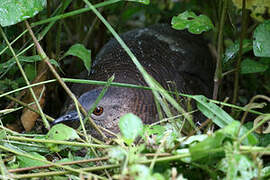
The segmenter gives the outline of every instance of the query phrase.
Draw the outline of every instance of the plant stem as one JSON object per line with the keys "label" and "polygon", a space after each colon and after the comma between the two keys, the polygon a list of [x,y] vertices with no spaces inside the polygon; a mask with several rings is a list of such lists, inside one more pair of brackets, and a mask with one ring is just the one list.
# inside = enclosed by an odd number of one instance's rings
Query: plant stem
{"label": "plant stem", "polygon": [[67,141],[58,140],[42,139],[37,139],[22,137],[12,136],[8,136],[7,139],[19,141],[29,142],[46,143],[58,144],[67,145],[82,147],[87,147],[104,148],[110,148],[113,146],[107,145],[106,145],[86,143],[73,142]]}
{"label": "plant stem", "polygon": [[242,0],[242,26],[241,30],[240,39],[239,52],[237,61],[235,74],[234,83],[233,101],[231,102],[234,104],[236,104],[237,98],[238,100],[239,80],[239,75],[240,67],[242,56],[243,44],[243,40],[245,36],[246,28],[246,0]]}
{"label": "plant stem", "polygon": [[[31,27],[33,27],[47,23],[54,21],[56,21],[60,19],[63,19],[68,17],[73,16],[86,12],[91,11],[92,9],[88,7],[89,8],[84,8],[77,10],[73,11],[63,14],[59,15],[43,20],[33,23],[31,23]],[[102,2],[94,5],[95,8],[98,8],[112,4],[122,1],[123,0],[107,0],[109,1]]]}
{"label": "plant stem", "polygon": [[218,48],[217,46],[218,52],[218,57],[216,63],[216,68],[214,80],[214,84],[213,99],[216,100],[218,96],[219,85],[220,85],[222,78],[222,64],[223,46],[223,29],[225,22],[226,13],[228,0],[224,0],[222,12],[219,26],[218,43]]}

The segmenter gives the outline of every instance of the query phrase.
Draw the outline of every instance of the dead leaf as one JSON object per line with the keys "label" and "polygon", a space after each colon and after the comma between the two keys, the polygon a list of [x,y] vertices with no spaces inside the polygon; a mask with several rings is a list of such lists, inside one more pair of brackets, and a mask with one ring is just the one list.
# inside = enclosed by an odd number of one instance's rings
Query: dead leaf
{"label": "dead leaf", "polygon": [[[26,108],[24,108],[21,117],[21,122],[23,126],[26,131],[29,131],[34,127],[35,123],[39,116],[40,115]],[[38,66],[38,74],[33,83],[36,83],[44,81],[47,79],[48,69],[45,63],[42,60]],[[39,100],[39,105],[40,103],[41,108],[43,108],[45,103],[45,85],[41,85],[39,86],[33,87],[33,90],[36,96]],[[26,96],[23,98],[23,102],[28,103],[28,104],[34,102],[34,99],[32,95],[28,89]],[[38,111],[37,105],[35,104],[31,105],[32,108]]]}

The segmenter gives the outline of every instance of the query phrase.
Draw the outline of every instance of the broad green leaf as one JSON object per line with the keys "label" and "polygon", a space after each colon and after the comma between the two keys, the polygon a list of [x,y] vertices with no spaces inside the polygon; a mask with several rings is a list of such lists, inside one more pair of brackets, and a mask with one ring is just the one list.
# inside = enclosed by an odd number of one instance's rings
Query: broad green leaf
{"label": "broad green leaf", "polygon": [[205,97],[201,95],[192,96],[192,98],[196,100],[198,109],[207,117],[210,119],[212,119],[212,121],[220,127],[222,128],[231,123],[235,120],[234,119],[222,109],[218,106],[215,104],[211,102]]}
{"label": "broad green leaf", "polygon": [[[238,128],[239,130],[240,125],[239,121],[235,121],[231,116],[222,109],[215,104],[211,102],[208,101],[207,98],[201,95],[190,96],[197,101],[197,106],[200,111],[208,118],[212,120],[215,124],[222,128],[225,128],[222,130],[227,132],[225,133],[233,134],[232,132],[233,130]],[[253,134],[249,134],[243,143],[245,144],[249,144],[253,145],[258,143],[258,141],[254,135]],[[248,130],[246,127],[242,126],[241,126],[239,135],[241,136],[248,132]],[[236,126],[234,128],[230,128],[230,126],[234,126],[232,125]]]}
{"label": "broad green leaf", "polygon": [[[47,163],[37,160],[33,159],[23,156],[17,156],[18,159],[20,164],[20,168],[30,167],[37,166],[43,166],[47,164]],[[30,155],[35,158],[42,159],[40,160],[45,160],[47,159],[43,156],[35,152],[32,152],[27,154]]]}
{"label": "broad green leaf", "polygon": [[71,47],[70,48],[65,54],[64,56],[66,56],[70,55],[75,56],[79,58],[83,61],[84,65],[88,72],[90,72],[91,66],[91,50],[86,49],[82,44],[76,44]]}
{"label": "broad green leaf", "polygon": [[266,20],[268,21],[265,21],[256,28],[254,32],[253,39],[253,49],[255,56],[262,57],[270,57],[270,20]]}
{"label": "broad green leaf", "polygon": [[127,1],[136,2],[148,5],[150,2],[150,0],[125,0]]}
{"label": "broad green leaf", "polygon": [[[55,124],[47,134],[46,137],[46,139],[55,140],[62,140],[62,141],[66,140],[70,140],[79,139],[80,138],[74,129],[67,126],[63,124]],[[51,143],[47,143],[45,144],[51,151],[56,152],[58,152],[67,147],[68,146],[63,145],[59,145]]]}
{"label": "broad green leaf", "polygon": [[[225,134],[229,135],[233,137],[233,139],[236,139],[241,137],[248,132],[249,129],[247,128],[238,121],[235,121],[233,122],[224,128],[218,131],[222,131]],[[259,143],[258,139],[256,137],[253,133],[251,133],[243,140],[243,144],[248,145],[255,145]],[[240,127],[240,132],[239,132],[238,131]],[[238,132],[239,134],[239,136],[238,137]]]}
{"label": "broad green leaf", "polygon": [[[236,42],[231,46],[230,46],[227,48],[226,49],[223,60],[223,64],[227,63],[236,57],[239,51],[239,48],[240,44],[238,40],[237,42]],[[244,39],[243,43],[243,47],[242,51],[243,50],[242,54],[243,54],[251,50],[252,50],[253,46],[252,48],[252,41],[247,39]]]}
{"label": "broad green leaf", "polygon": [[134,141],[139,135],[142,135],[143,131],[143,124],[140,118],[137,116],[131,113],[127,113],[129,114],[126,114],[119,119],[119,123],[118,123],[120,130],[121,133],[125,142],[129,145],[131,145]]}
{"label": "broad green leaf", "polygon": [[246,59],[242,61],[241,66],[241,74],[257,73],[264,72],[268,69],[268,66],[259,62],[249,59]]}
{"label": "broad green leaf", "polygon": [[202,15],[196,16],[196,14],[194,12],[190,11],[186,11],[176,16],[175,15],[172,19],[171,23],[173,28],[179,30],[188,29],[189,32],[195,34],[200,34],[204,31],[208,31],[212,29],[214,27],[211,21],[206,15]]}
{"label": "broad green leaf", "polygon": [[57,124],[53,126],[47,134],[46,137],[47,139],[56,140],[73,140],[78,138],[78,139],[80,138],[74,129],[67,126],[63,124]]}
{"label": "broad green leaf", "polygon": [[255,164],[255,161],[251,161],[246,155],[242,154],[239,150],[229,143],[228,143],[224,146],[226,157],[221,160],[218,164],[218,168],[225,173],[226,173],[226,179],[252,179],[256,178],[258,175],[258,169]]}
{"label": "broad green leaf", "polygon": [[200,159],[204,159],[205,162],[214,161],[215,158],[224,156],[224,152],[222,150],[218,151],[216,150],[222,147],[223,142],[226,137],[227,136],[223,133],[218,131],[216,132],[201,142],[192,146],[189,149],[190,154],[191,152],[191,157],[193,161],[199,160]]}
{"label": "broad green leaf", "polygon": [[5,26],[7,26],[12,25],[32,17],[45,8],[47,4],[47,1],[45,0],[0,0],[0,25],[4,27]]}
{"label": "broad green leaf", "polygon": [[[234,121],[228,125],[222,129],[221,129],[217,131],[213,134],[197,144],[194,145],[189,148],[191,154],[192,160],[196,160],[203,159],[206,161],[208,161],[212,162],[211,157],[212,159],[215,157],[224,156],[224,144],[225,142],[229,142],[233,143],[233,141],[242,136],[246,133],[248,132],[247,128],[243,126],[238,121]],[[249,134],[245,140],[244,139],[243,144],[247,145],[251,145],[253,146],[257,144],[258,143],[258,139],[253,134]],[[239,137],[238,135],[238,131],[240,127]]]}

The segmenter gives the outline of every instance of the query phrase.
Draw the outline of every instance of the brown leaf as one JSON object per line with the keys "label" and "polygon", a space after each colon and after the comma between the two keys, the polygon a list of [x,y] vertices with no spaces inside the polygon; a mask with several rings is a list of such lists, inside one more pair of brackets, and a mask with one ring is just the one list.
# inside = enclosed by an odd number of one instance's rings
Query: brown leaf
{"label": "brown leaf", "polygon": [[[23,109],[23,113],[21,116],[21,122],[23,126],[26,131],[30,131],[34,126],[36,121],[39,116],[40,115],[26,108]],[[33,82],[34,83],[36,83],[44,81],[47,79],[48,68],[46,66],[44,62],[42,62],[39,64],[38,71],[38,75]],[[39,86],[33,87],[33,90],[36,96],[39,100],[39,103],[40,105],[42,109],[45,103],[45,85],[41,85]],[[34,99],[32,95],[28,89],[26,96],[22,99],[25,103],[29,103],[34,102]],[[35,104],[31,105],[32,108],[38,111],[37,105]]]}
{"label": "brown leaf", "polygon": [[[23,113],[21,116],[21,121],[23,126],[26,131],[30,131],[33,127],[34,126],[36,121],[39,116],[40,115],[26,108],[24,108]],[[37,88],[33,88],[33,89],[38,99],[42,92],[45,87],[46,86],[38,86]],[[45,91],[44,91],[39,101],[40,106],[43,107],[45,102]],[[29,95],[27,100],[31,100],[27,103],[31,102],[35,101],[34,100],[32,96],[33,95]],[[35,104],[31,105],[32,108],[38,111],[37,105]]]}

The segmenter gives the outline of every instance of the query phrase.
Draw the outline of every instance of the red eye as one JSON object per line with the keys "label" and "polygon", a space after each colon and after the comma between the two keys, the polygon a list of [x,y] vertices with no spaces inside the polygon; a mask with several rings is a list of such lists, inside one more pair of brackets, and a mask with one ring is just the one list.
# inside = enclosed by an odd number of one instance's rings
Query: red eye
{"label": "red eye", "polygon": [[98,106],[98,107],[95,108],[93,112],[94,115],[99,116],[103,113],[103,107]]}

